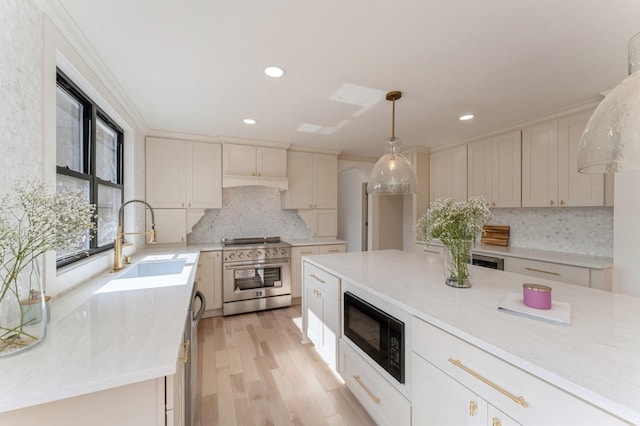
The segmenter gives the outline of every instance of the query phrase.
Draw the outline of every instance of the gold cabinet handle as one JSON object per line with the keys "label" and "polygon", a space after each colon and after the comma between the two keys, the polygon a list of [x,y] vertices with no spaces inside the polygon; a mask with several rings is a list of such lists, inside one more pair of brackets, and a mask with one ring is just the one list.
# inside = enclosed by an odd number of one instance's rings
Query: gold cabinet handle
{"label": "gold cabinet handle", "polygon": [[538,269],[527,267],[525,267],[526,270],[536,272],[544,273],[552,275],[559,276],[560,274],[560,273]]}
{"label": "gold cabinet handle", "polygon": [[353,375],[353,377],[356,381],[376,404],[380,404],[381,401],[379,397],[378,397],[364,384],[359,375]]}
{"label": "gold cabinet handle", "polygon": [[312,254],[314,253],[311,251],[307,251],[305,252],[301,252],[301,255]]}
{"label": "gold cabinet handle", "polygon": [[471,400],[469,404],[469,414],[470,416],[474,416],[475,412],[478,407],[477,403],[475,401]]}
{"label": "gold cabinet handle", "polygon": [[331,249],[327,252],[330,253],[341,253],[341,250],[335,249]]}
{"label": "gold cabinet handle", "polygon": [[565,201],[564,200],[560,200],[560,204],[561,206],[565,205]]}
{"label": "gold cabinet handle", "polygon": [[496,202],[492,202],[491,204],[493,208],[494,207],[496,206]]}
{"label": "gold cabinet handle", "polygon": [[435,250],[424,249],[424,253],[425,252],[436,254],[440,254],[440,252]]}
{"label": "gold cabinet handle", "polygon": [[501,422],[496,418],[494,417],[492,421],[492,426],[501,426]]}
{"label": "gold cabinet handle", "polygon": [[314,274],[310,274],[311,277],[324,284],[326,283],[325,281]]}
{"label": "gold cabinet handle", "polygon": [[554,206],[552,205],[554,205],[554,201],[552,200],[550,200],[550,205]]}
{"label": "gold cabinet handle", "polygon": [[528,407],[528,404],[523,396],[517,397],[507,391],[469,368],[463,365],[460,360],[449,358],[448,361],[459,368],[501,393],[523,407]]}
{"label": "gold cabinet handle", "polygon": [[187,340],[187,341],[183,343],[184,349],[184,355],[181,360],[185,365],[188,362],[189,358],[190,339]]}

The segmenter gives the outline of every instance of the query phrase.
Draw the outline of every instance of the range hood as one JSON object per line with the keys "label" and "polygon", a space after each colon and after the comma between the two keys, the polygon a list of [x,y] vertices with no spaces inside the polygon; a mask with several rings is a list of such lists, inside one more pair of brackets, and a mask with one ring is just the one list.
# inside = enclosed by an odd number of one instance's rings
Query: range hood
{"label": "range hood", "polygon": [[229,175],[223,175],[222,187],[226,188],[248,186],[259,186],[275,188],[279,189],[281,191],[288,190],[289,180],[288,178],[272,177],[241,176]]}

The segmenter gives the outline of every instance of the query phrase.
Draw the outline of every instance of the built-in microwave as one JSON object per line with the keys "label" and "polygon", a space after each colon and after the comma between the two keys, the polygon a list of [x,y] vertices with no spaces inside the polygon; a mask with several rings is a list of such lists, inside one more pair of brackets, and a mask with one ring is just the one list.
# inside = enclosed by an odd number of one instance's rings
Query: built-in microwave
{"label": "built-in microwave", "polygon": [[343,296],[344,307],[343,314],[344,326],[344,335],[356,345],[400,383],[405,383],[405,324],[394,317],[347,291]]}

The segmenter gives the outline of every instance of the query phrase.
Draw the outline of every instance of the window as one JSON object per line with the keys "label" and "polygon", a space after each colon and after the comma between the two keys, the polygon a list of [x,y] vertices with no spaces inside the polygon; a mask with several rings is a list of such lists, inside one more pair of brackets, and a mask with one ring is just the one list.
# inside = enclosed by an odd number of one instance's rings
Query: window
{"label": "window", "polygon": [[56,152],[57,180],[58,186],[83,193],[91,203],[97,206],[95,219],[96,231],[92,238],[87,240],[84,247],[78,250],[57,252],[56,259],[58,266],[66,265],[84,257],[112,248],[117,232],[118,211],[123,201],[124,190],[123,181],[123,131],[89,98],[58,69],[57,77],[56,114]]}

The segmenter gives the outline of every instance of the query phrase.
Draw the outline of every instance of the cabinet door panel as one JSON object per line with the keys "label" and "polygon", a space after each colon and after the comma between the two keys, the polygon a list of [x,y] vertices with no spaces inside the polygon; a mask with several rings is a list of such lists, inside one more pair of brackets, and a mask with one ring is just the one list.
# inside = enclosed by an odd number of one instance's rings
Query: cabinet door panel
{"label": "cabinet door panel", "polygon": [[[157,233],[157,242],[162,244],[171,243],[186,243],[186,209],[154,209],[155,226]],[[150,229],[151,221],[151,217],[149,212],[147,209],[147,229]]]}
{"label": "cabinet door panel", "polygon": [[256,147],[247,145],[223,144],[223,171],[224,175],[246,176],[254,176],[256,173]]}
{"label": "cabinet door panel", "polygon": [[487,426],[487,402],[419,356],[413,354],[412,362],[415,378],[412,391],[413,397],[412,424],[423,425],[468,425]]}
{"label": "cabinet door panel", "polygon": [[323,304],[322,293],[316,286],[305,283],[306,310],[307,318],[307,327],[306,334],[310,341],[318,348],[322,348],[323,344],[323,320]]}
{"label": "cabinet door panel", "polygon": [[222,208],[222,180],[221,165],[222,161],[221,152],[221,145],[195,142],[188,142],[187,145],[187,207],[190,208]]}
{"label": "cabinet door panel", "polygon": [[314,191],[314,208],[333,209],[337,209],[337,158],[335,155],[317,154],[313,154]]}
{"label": "cabinet door panel", "polygon": [[493,141],[491,139],[483,141],[476,142],[468,144],[468,196],[483,196],[488,202],[492,202],[492,175]]}
{"label": "cabinet door panel", "polygon": [[283,193],[283,207],[293,209],[309,209],[313,208],[313,154],[309,153],[292,151],[288,153],[287,166],[289,181],[289,189]]}
{"label": "cabinet door panel", "polygon": [[495,207],[521,207],[521,133],[518,131],[494,138],[492,156],[493,154],[492,181],[492,194],[491,205]]}
{"label": "cabinet door panel", "polygon": [[465,201],[467,198],[467,145],[457,147],[437,152],[432,154],[430,158],[430,201],[440,198],[453,198],[457,201]]}
{"label": "cabinet door panel", "polygon": [[186,186],[185,163],[185,142],[181,141],[148,137],[146,141],[146,199],[153,208],[180,208],[185,207],[185,190]]}
{"label": "cabinet door panel", "polygon": [[522,153],[522,207],[540,207],[557,206],[558,192],[558,122],[554,121],[529,128],[523,130]]}
{"label": "cabinet door panel", "polygon": [[285,149],[278,148],[256,147],[257,162],[256,167],[257,175],[263,177],[287,177],[287,153]]}
{"label": "cabinet door panel", "polygon": [[559,201],[561,206],[602,206],[604,202],[604,174],[582,174],[577,172],[577,154],[580,144],[580,139],[587,122],[591,115],[590,111],[559,120]]}
{"label": "cabinet door panel", "polygon": [[315,228],[314,237],[335,237],[337,234],[337,210],[314,210],[313,212],[314,218]]}

